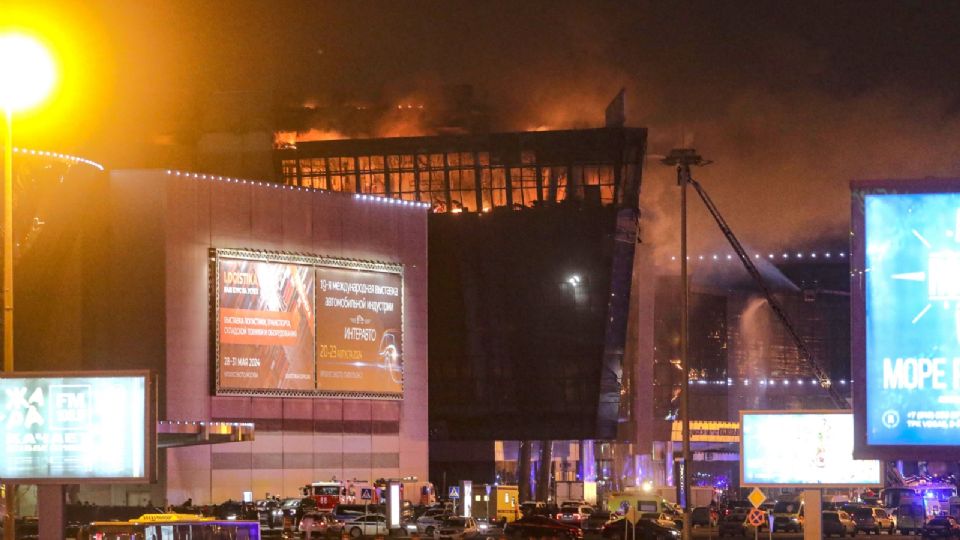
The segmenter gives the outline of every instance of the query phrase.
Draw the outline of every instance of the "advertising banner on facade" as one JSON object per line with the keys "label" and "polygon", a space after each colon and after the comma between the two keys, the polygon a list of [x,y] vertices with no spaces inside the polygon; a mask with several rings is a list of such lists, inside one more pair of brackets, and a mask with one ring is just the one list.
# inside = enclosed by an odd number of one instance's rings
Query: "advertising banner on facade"
{"label": "advertising banner on facade", "polygon": [[402,393],[401,344],[401,276],[395,273],[371,272],[324,267],[317,268],[317,381],[319,390],[353,392]]}
{"label": "advertising banner on facade", "polygon": [[0,423],[3,433],[0,443],[0,480],[73,483],[84,481],[149,481],[147,472],[152,423],[148,414],[148,376],[144,374],[48,374],[12,373],[0,376]]}
{"label": "advertising banner on facade", "polygon": [[849,412],[829,411],[743,411],[741,415],[741,486],[806,487],[850,487],[882,485],[880,460],[857,460],[853,459],[854,435],[853,415]]}
{"label": "advertising banner on facade", "polygon": [[960,192],[949,192],[950,182],[902,181],[876,189],[855,190],[854,225],[855,229],[853,303],[853,360],[859,441],[865,456],[895,455],[904,458],[922,459],[922,454],[960,445]]}
{"label": "advertising banner on facade", "polygon": [[314,364],[313,359],[314,337],[314,273],[311,267],[303,265],[221,258],[218,265],[219,283],[219,355],[218,362],[219,388],[247,389],[294,390],[314,390]]}
{"label": "advertising banner on facade", "polygon": [[254,394],[400,397],[403,391],[402,350],[402,272],[398,265],[341,260],[308,256],[233,250],[217,250],[215,260],[216,277],[213,287],[215,298],[217,392],[223,394]]}

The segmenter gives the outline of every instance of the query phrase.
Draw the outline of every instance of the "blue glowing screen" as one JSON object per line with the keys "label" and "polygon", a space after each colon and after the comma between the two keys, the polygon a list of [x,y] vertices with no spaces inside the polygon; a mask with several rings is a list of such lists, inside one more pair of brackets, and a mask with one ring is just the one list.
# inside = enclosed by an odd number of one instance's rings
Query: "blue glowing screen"
{"label": "blue glowing screen", "polygon": [[865,258],[864,262],[866,347],[866,417],[867,445],[954,445],[960,443],[960,193],[935,193],[931,194],[873,194],[865,196]]}

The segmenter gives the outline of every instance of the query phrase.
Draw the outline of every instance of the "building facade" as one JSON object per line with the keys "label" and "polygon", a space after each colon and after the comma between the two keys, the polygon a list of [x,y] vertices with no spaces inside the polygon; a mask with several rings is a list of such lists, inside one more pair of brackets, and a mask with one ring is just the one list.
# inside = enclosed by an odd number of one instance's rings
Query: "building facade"
{"label": "building facade", "polygon": [[[155,485],[85,486],[70,497],[100,504],[216,503],[252,495],[298,496],[304,484],[334,479],[368,485],[378,479],[427,476],[427,206],[245,180],[165,170],[126,170],[100,174],[71,187],[73,212],[48,218],[49,226],[19,262],[18,370],[91,370],[148,369],[157,376],[156,417],[167,426],[254,423],[254,440],[213,445],[199,441],[158,450]],[[375,334],[382,351],[388,348],[394,388],[336,386],[334,379],[372,377],[381,372],[357,345],[345,355],[325,357],[330,345],[350,336],[370,342]],[[378,314],[391,309],[395,315],[388,339],[373,327]],[[388,270],[391,284],[375,288],[364,280]],[[297,332],[270,334],[261,328],[291,323]],[[277,380],[242,381],[268,372],[285,374]],[[392,303],[376,301],[374,295],[392,294]],[[228,365],[241,382],[225,380]],[[249,297],[229,305],[230,294]],[[333,316],[350,317],[349,329]],[[346,364],[371,364],[351,370]],[[236,264],[253,268],[244,274]]]}

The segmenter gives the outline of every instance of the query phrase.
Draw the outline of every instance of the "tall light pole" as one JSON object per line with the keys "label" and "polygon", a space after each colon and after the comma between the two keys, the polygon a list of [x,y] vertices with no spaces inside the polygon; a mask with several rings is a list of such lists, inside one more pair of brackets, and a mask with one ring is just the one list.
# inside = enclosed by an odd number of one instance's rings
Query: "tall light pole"
{"label": "tall light pole", "polygon": [[691,536],[690,517],[691,506],[690,487],[690,465],[691,461],[689,415],[689,364],[688,360],[689,294],[689,283],[687,259],[687,188],[691,178],[690,165],[704,165],[708,163],[692,149],[674,149],[661,162],[670,166],[676,166],[678,183],[680,187],[680,238],[681,294],[680,351],[682,374],[681,404],[680,411],[682,430],[682,489],[684,510],[683,531],[683,540],[689,540]]}
{"label": "tall light pole", "polygon": [[15,246],[13,238],[13,175],[12,160],[13,138],[13,113],[34,107],[44,100],[53,88],[56,78],[56,70],[52,56],[40,42],[23,33],[0,34],[0,108],[4,110],[5,122],[4,166],[3,275],[4,334],[3,365],[5,371],[14,371],[13,342],[13,251]]}
{"label": "tall light pole", "polygon": [[[3,370],[11,373],[14,369],[14,325],[13,251],[15,246],[13,236],[13,113],[33,107],[45,99],[52,89],[56,78],[56,72],[53,60],[46,48],[33,38],[19,33],[0,34],[0,106],[3,110],[5,122],[4,156],[3,277]],[[14,521],[15,515],[15,486],[8,483],[5,487],[5,499],[6,513],[4,521],[4,538],[11,540],[15,537]]]}

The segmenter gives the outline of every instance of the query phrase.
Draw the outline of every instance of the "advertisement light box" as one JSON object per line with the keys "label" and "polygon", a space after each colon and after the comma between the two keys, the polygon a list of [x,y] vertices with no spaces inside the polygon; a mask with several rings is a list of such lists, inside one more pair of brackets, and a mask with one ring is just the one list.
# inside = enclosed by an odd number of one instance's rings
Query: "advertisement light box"
{"label": "advertisement light box", "polygon": [[401,397],[403,390],[402,326],[403,322],[403,277],[400,265],[242,250],[214,250],[212,296],[215,308],[217,393],[222,394],[260,394],[370,397],[393,399]]}
{"label": "advertisement light box", "polygon": [[847,412],[813,411],[802,412],[773,411],[769,412],[741,412],[741,486],[798,487],[815,486],[824,487],[882,486],[880,460],[853,460],[854,434],[853,414]]}
{"label": "advertisement light box", "polygon": [[960,444],[960,192],[923,192],[959,186],[955,181],[884,181],[880,187],[855,186],[853,219],[854,227],[852,302],[853,321],[852,350],[858,455],[864,457],[923,459],[946,459],[945,452]]}
{"label": "advertisement light box", "polygon": [[99,374],[88,376],[73,374],[42,374],[13,373],[0,376],[0,425],[4,431],[0,442],[0,480],[30,480],[36,482],[68,481],[72,483],[87,481],[147,480],[148,448],[151,433],[147,433],[148,419],[148,378],[146,374]]}

